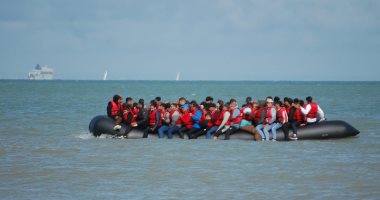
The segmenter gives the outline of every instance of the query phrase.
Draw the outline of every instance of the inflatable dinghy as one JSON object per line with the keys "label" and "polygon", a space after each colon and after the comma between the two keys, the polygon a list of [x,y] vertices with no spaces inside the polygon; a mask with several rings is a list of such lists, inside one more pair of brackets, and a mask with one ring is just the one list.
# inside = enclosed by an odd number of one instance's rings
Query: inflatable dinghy
{"label": "inflatable dinghy", "polygon": [[[355,136],[360,133],[358,130],[346,122],[338,120],[333,120],[331,121],[325,121],[318,123],[298,128],[297,138],[301,140],[312,139],[322,139],[343,138],[348,137]],[[122,125],[122,129],[118,131],[114,131],[113,128],[115,124],[115,121],[107,116],[99,115],[92,119],[89,125],[89,131],[96,137],[104,134],[112,136],[122,135],[126,129],[125,125]],[[243,131],[239,131],[232,135],[231,135],[230,139],[253,140],[253,135],[249,133]],[[142,138],[143,134],[143,130],[134,129],[127,135],[128,139],[138,139]],[[277,140],[284,140],[284,135],[282,129],[278,129],[277,132]],[[147,138],[158,138],[158,134],[151,133]],[[219,138],[224,140],[224,135],[220,135]],[[178,138],[178,134],[174,134],[174,138]],[[201,136],[197,139],[205,138],[205,136]],[[292,133],[291,129],[289,134],[293,134]],[[185,134],[185,140],[187,137]]]}

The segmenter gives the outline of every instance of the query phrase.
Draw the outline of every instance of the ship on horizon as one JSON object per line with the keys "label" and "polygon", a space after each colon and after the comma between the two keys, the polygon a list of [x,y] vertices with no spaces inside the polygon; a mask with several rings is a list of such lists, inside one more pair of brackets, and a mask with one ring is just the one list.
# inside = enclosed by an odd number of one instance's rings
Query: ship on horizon
{"label": "ship on horizon", "polygon": [[54,76],[54,69],[49,67],[48,65],[42,66],[42,67],[38,64],[34,67],[36,68],[29,72],[28,77],[29,80],[53,80]]}

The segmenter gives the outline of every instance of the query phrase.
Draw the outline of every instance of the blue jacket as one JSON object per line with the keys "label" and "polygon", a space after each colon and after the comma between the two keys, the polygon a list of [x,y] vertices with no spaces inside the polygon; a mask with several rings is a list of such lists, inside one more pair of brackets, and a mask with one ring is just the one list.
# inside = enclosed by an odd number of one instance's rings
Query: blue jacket
{"label": "blue jacket", "polygon": [[195,128],[201,129],[199,128],[201,128],[200,124],[200,120],[202,116],[202,112],[199,108],[196,112],[196,113],[197,114],[192,116],[192,121],[193,119],[194,123],[192,127]]}

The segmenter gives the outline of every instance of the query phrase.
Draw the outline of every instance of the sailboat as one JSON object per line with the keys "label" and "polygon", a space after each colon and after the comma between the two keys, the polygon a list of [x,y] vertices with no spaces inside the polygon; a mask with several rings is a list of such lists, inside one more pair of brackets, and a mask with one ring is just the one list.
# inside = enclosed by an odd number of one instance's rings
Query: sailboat
{"label": "sailboat", "polygon": [[106,80],[107,78],[107,71],[105,71],[105,73],[103,77],[103,80]]}
{"label": "sailboat", "polygon": [[180,77],[180,72],[178,72],[176,77],[176,81],[179,81]]}

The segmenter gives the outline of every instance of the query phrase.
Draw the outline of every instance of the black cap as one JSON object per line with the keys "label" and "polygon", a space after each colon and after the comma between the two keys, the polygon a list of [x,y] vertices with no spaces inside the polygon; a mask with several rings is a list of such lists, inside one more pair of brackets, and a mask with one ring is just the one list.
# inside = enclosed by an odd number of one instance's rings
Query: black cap
{"label": "black cap", "polygon": [[252,97],[247,97],[246,99],[246,103],[248,103],[252,101]]}

